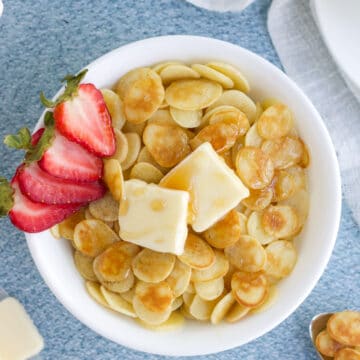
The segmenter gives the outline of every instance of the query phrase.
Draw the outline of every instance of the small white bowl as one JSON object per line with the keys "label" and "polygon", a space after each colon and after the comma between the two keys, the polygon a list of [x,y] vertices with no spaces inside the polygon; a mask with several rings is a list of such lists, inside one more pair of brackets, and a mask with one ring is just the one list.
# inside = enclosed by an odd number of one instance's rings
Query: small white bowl
{"label": "small white bowl", "polygon": [[280,99],[293,110],[300,134],[309,148],[311,159],[309,178],[311,205],[308,221],[297,242],[298,260],[296,267],[289,277],[280,282],[277,302],[268,310],[262,313],[250,316],[235,324],[222,323],[216,326],[205,323],[187,321],[183,328],[172,332],[157,333],[144,329],[132,320],[101,307],[90,298],[84,287],[84,283],[74,267],[70,246],[67,241],[59,241],[52,238],[49,231],[36,234],[26,234],[27,242],[33,258],[43,278],[58,299],[76,318],[95,331],[119,344],[135,349],[147,352],[168,355],[197,355],[213,353],[239,346],[255,339],[271,330],[285,319],[304,301],[316,284],[324,270],[332,252],[338,230],[341,208],[341,191],[339,169],[334,149],[328,133],[317,111],[300,89],[280,70],[259,56],[236,45],[209,38],[190,36],[165,36],[138,41],[119,48],[101,57],[87,67],[89,71],[84,82],[92,82],[99,87],[111,86],[121,75],[134,68],[149,65],[168,60],[180,60],[188,63],[215,60],[228,62],[238,67],[249,80],[252,89],[250,94],[258,99],[273,97]]}
{"label": "small white bowl", "polygon": [[236,12],[241,11],[251,4],[254,0],[225,0],[221,1],[215,0],[186,0],[189,2],[195,5],[196,6],[204,8],[208,10],[223,12],[231,11]]}

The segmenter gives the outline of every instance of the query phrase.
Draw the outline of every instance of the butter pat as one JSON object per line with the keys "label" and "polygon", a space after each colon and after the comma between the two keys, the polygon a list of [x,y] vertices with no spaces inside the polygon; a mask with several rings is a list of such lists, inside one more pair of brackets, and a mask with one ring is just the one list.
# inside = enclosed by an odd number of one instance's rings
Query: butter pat
{"label": "butter pat", "polygon": [[22,360],[27,359],[39,353],[43,347],[43,339],[20,303],[15,298],[8,297],[0,302],[0,359]]}
{"label": "butter pat", "polygon": [[178,255],[182,254],[187,236],[187,214],[189,195],[186,191],[182,191],[162,188],[154,184],[148,184],[142,181],[133,179],[124,182],[125,195],[125,199],[121,201],[119,212],[120,237],[124,240],[160,252],[172,253]]}
{"label": "butter pat", "polygon": [[209,143],[204,143],[175,167],[161,180],[160,185],[167,188],[183,190],[188,191],[190,195],[189,212],[189,222],[196,232],[201,232],[206,230],[225,215],[225,214],[238,205],[241,200],[249,196],[249,192],[235,173],[225,163],[218,155]]}

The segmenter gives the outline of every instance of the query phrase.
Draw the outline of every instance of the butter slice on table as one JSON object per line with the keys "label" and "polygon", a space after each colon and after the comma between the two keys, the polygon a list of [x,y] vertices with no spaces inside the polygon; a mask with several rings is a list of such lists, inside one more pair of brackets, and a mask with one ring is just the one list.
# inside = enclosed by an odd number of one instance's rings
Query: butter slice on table
{"label": "butter slice on table", "polygon": [[0,302],[0,360],[25,360],[39,353],[43,347],[43,339],[29,317],[21,304],[15,299],[11,297],[8,297]]}
{"label": "butter slice on table", "polygon": [[249,191],[243,184],[239,178],[225,163],[218,155],[212,147],[210,143],[204,143],[169,172],[160,182],[160,186],[168,188],[183,190],[188,191],[190,195],[189,214],[190,212],[189,222],[196,232],[203,232],[224,216],[228,212],[239,204],[241,200],[249,196]]}
{"label": "butter slice on table", "polygon": [[120,237],[125,240],[156,251],[171,253],[178,255],[182,254],[187,236],[187,213],[189,198],[189,194],[185,191],[166,189],[154,184],[149,184],[139,180],[132,179],[124,182],[125,199],[121,201],[119,212]]}

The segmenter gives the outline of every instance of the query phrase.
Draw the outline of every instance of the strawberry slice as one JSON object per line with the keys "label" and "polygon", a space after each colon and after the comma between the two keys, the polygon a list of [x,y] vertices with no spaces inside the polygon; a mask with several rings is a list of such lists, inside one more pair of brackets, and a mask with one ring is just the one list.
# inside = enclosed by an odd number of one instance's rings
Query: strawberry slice
{"label": "strawberry slice", "polygon": [[85,183],[77,183],[55,177],[42,170],[36,163],[31,163],[30,165],[21,167],[19,170],[18,179],[21,192],[33,201],[48,204],[58,204],[81,203],[89,202],[101,198],[106,192],[105,186],[100,181]]}
{"label": "strawberry slice", "polygon": [[114,134],[111,122],[111,118],[106,106],[104,99],[100,91],[92,84],[82,84],[78,86],[76,93],[69,98],[55,106],[54,111],[55,126],[60,133],[70,140],[76,142],[81,145],[89,151],[100,157],[110,156],[114,154],[115,150],[115,141]]}
{"label": "strawberry slice", "polygon": [[[88,182],[95,181],[101,178],[102,174],[103,163],[101,159],[90,153],[77,143],[70,141],[59,133],[60,132],[55,131],[54,138],[51,145],[44,153],[38,164],[42,169],[51,175],[64,179],[76,182]],[[33,134],[33,138],[37,133]]]}
{"label": "strawberry slice", "polygon": [[8,215],[12,223],[18,228],[23,231],[31,233],[43,231],[60,222],[76,211],[81,208],[82,204],[52,205],[37,203],[32,201],[27,197],[21,193],[18,181],[16,174],[11,182],[11,186],[14,192],[13,197],[14,204]]}
{"label": "strawberry slice", "polygon": [[[70,141],[55,131],[50,147],[44,151],[42,157],[38,162],[38,164],[43,170],[56,177],[77,182],[89,182],[98,180],[101,178],[102,174],[103,163],[101,159],[90,153],[77,143]],[[45,130],[44,128],[39,128],[31,137],[31,145],[36,146]]]}
{"label": "strawberry slice", "polygon": [[41,137],[45,130],[45,128],[42,128],[38,129],[33,135],[32,133],[31,140],[31,145],[34,146],[38,143]]}

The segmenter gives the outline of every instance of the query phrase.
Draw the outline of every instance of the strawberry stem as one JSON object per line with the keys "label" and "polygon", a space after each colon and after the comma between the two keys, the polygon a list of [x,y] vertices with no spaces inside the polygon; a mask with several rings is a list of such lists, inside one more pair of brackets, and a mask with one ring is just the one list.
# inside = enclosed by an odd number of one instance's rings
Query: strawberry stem
{"label": "strawberry stem", "polygon": [[50,147],[55,136],[54,132],[55,130],[55,124],[52,112],[46,112],[44,118],[45,129],[38,142],[27,151],[25,155],[24,163],[29,164],[36,161],[39,161],[42,157],[45,151]]}
{"label": "strawberry stem", "polygon": [[65,101],[70,99],[75,95],[76,95],[78,87],[88,70],[84,69],[76,75],[67,74],[62,80],[62,82],[66,82],[66,86],[64,92],[54,101],[50,100],[46,98],[43,92],[40,93],[40,99],[43,105],[48,108],[52,108]]}
{"label": "strawberry stem", "polygon": [[6,178],[0,177],[0,217],[7,216],[9,212],[13,206],[14,202],[13,198],[13,194],[14,192],[10,184],[7,180]]}
{"label": "strawberry stem", "polygon": [[21,149],[26,151],[24,161],[24,163],[28,164],[41,159],[44,153],[51,145],[54,138],[55,124],[52,112],[46,112],[44,118],[45,130],[36,144],[32,145],[31,140],[31,135],[29,129],[25,128],[20,129],[17,134],[11,134],[4,137],[4,142],[8,147],[17,149]]}

